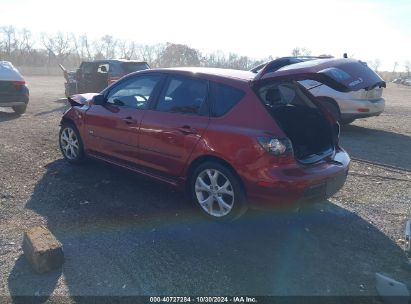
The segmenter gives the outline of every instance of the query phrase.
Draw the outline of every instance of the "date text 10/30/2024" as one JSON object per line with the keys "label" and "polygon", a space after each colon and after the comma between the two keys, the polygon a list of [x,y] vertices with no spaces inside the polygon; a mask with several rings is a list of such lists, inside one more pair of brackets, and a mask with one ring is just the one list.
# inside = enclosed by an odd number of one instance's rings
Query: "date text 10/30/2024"
{"label": "date text 10/30/2024", "polygon": [[180,297],[160,296],[158,297],[150,297],[150,303],[258,303],[257,299],[253,297],[246,297],[242,296],[236,297],[215,297],[211,296],[199,297]]}

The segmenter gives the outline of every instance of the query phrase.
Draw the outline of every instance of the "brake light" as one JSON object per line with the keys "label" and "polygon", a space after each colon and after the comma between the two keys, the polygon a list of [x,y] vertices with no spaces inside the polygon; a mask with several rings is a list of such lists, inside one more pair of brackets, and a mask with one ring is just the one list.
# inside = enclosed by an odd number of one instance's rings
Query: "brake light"
{"label": "brake light", "polygon": [[115,82],[119,80],[121,77],[109,77],[108,80],[108,85],[110,85]]}
{"label": "brake light", "polygon": [[25,81],[14,81],[11,83],[15,86],[21,86],[25,85]]}
{"label": "brake light", "polygon": [[257,140],[262,147],[269,153],[276,156],[286,156],[293,155],[293,150],[291,141],[287,138],[283,138],[265,137],[258,137]]}
{"label": "brake light", "polygon": [[21,87],[25,85],[25,81],[12,81],[12,85],[14,86],[16,90],[20,90],[21,88]]}

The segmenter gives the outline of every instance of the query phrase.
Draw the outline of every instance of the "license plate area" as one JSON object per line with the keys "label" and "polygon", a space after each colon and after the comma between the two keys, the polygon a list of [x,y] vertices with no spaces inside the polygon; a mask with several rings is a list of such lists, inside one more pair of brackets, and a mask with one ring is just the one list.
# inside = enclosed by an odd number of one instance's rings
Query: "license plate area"
{"label": "license plate area", "polygon": [[346,171],[343,173],[338,175],[331,178],[320,184],[313,185],[305,189],[304,194],[304,198],[311,200],[314,199],[324,199],[333,195],[340,190],[343,186],[345,182],[347,175]]}

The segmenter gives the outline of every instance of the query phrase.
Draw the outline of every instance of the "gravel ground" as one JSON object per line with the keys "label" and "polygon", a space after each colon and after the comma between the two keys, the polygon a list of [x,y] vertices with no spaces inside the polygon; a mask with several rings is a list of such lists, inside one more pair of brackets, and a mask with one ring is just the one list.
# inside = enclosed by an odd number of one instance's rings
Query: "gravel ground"
{"label": "gravel ground", "polygon": [[[353,159],[347,182],[344,188],[327,202],[320,202],[301,214],[250,212],[242,219],[230,224],[220,224],[204,220],[186,201],[184,196],[165,186],[99,162],[91,161],[82,166],[70,166],[63,161],[57,146],[58,124],[66,103],[61,99],[63,92],[62,77],[27,77],[31,91],[31,102],[25,115],[18,117],[8,109],[0,109],[0,296],[40,295],[39,299],[46,300],[49,296],[70,295],[75,302],[76,296],[89,295],[303,295],[376,295],[374,272],[383,272],[407,284],[411,291],[411,273],[401,269],[401,265],[407,258],[401,249],[405,219],[411,217],[411,122],[411,88],[390,85],[385,91],[386,111],[379,117],[360,120],[342,129],[342,143]],[[63,269],[39,276],[33,273],[22,255],[21,245],[23,230],[38,224],[46,224],[63,244],[66,260]]]}

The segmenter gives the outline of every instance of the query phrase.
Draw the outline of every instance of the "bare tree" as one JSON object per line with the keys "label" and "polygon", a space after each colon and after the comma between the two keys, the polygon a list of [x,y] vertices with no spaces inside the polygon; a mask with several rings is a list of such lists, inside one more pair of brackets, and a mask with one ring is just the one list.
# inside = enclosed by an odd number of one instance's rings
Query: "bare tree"
{"label": "bare tree", "polygon": [[396,71],[397,66],[398,68],[398,63],[399,62],[395,61],[393,66],[393,70],[392,73],[395,73]]}
{"label": "bare tree", "polygon": [[67,57],[71,55],[73,50],[70,37],[68,34],[64,34],[61,32],[56,33],[58,34],[53,35],[49,35],[42,33],[41,38],[41,42],[46,49],[48,53],[48,61],[50,65],[52,59],[56,60],[58,64],[59,63],[63,63]]}
{"label": "bare tree", "polygon": [[378,73],[378,70],[381,64],[381,61],[378,59],[373,60],[369,61],[369,63],[376,73],[377,71]]}
{"label": "bare tree", "polygon": [[80,38],[76,38],[78,37],[74,34],[71,34],[70,37],[73,48],[73,54],[75,54],[77,60],[75,61],[81,62],[81,61],[84,57],[84,51],[82,47],[81,49],[81,42]]}
{"label": "bare tree", "polygon": [[102,40],[94,40],[92,44],[93,51],[94,55],[94,59],[103,59],[105,58],[103,54],[103,47],[104,47],[101,41]]}
{"label": "bare tree", "polygon": [[80,36],[79,41],[80,39],[80,47],[81,47],[83,51],[82,52],[84,53],[84,57],[89,60],[92,59],[91,47],[89,41],[88,37],[85,33],[84,35]]}
{"label": "bare tree", "polygon": [[10,57],[12,52],[14,49],[16,45],[16,31],[14,27],[12,26],[4,26],[0,28],[0,31],[3,37],[2,39],[4,47],[5,52],[8,57]]}
{"label": "bare tree", "polygon": [[405,69],[406,73],[407,71],[407,76],[410,76],[411,64],[409,60],[406,60],[404,65]]}
{"label": "bare tree", "polygon": [[293,57],[302,56],[309,56],[311,55],[311,51],[309,51],[309,50],[305,48],[296,47],[292,50],[291,54]]}
{"label": "bare tree", "polygon": [[31,31],[25,28],[21,29],[23,30],[18,31],[18,37],[16,40],[17,48],[21,54],[25,53],[29,53],[33,50],[34,44],[34,40],[33,42]]}
{"label": "bare tree", "polygon": [[131,59],[135,59],[136,57],[136,43],[132,41],[120,40],[117,43],[117,47],[118,51],[117,52],[121,58],[130,60]]}
{"label": "bare tree", "polygon": [[113,36],[109,35],[106,35],[101,38],[102,46],[102,48],[103,56],[107,59],[116,57],[116,49],[117,41]]}
{"label": "bare tree", "polygon": [[135,45],[136,49],[136,56],[137,56],[142,60],[147,62],[150,66],[157,67],[161,66],[160,60],[160,56],[164,53],[163,52],[167,46],[165,44],[145,45],[137,44]]}

